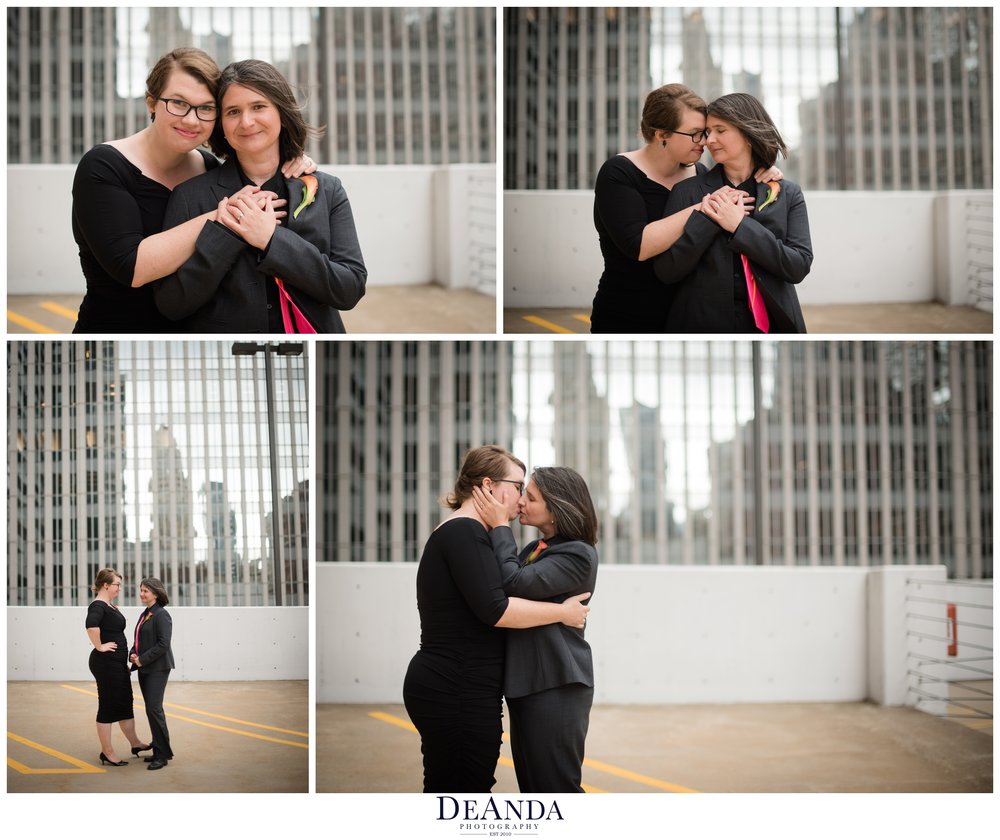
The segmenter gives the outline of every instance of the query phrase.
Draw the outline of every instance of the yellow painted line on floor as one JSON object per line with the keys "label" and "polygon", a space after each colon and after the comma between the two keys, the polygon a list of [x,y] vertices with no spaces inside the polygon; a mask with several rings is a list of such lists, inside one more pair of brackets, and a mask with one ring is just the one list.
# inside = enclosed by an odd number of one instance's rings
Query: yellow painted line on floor
{"label": "yellow painted line on floor", "polygon": [[697,793],[698,791],[640,774],[612,765],[592,759],[584,759],[584,766],[658,789],[676,793]]}
{"label": "yellow painted line on floor", "polygon": [[[165,712],[166,716],[206,727],[241,735],[266,741],[294,746],[301,748],[308,749],[308,745],[283,739],[274,738],[256,733],[244,731],[209,723],[173,713]],[[61,687],[94,697],[99,696],[95,692],[65,684]],[[308,737],[308,733],[300,733],[249,723],[247,725],[256,726],[294,734],[300,734],[304,737]],[[216,717],[232,721],[242,722],[235,719],[191,709],[195,713]],[[134,701],[135,705],[145,709],[144,704],[139,701]],[[165,703],[164,707],[169,706],[179,708],[188,708]]]}
{"label": "yellow painted line on floor", "polygon": [[523,316],[523,320],[527,321],[543,328],[551,332],[563,334],[574,334],[574,331],[560,326],[554,323],[536,316]]}
{"label": "yellow painted line on floor", "polygon": [[66,318],[74,323],[77,321],[78,313],[52,301],[45,301],[40,304],[40,307],[55,314]]}
{"label": "yellow painted line on floor", "polygon": [[591,318],[584,314],[578,314],[573,317],[577,320],[589,325],[591,324]]}
{"label": "yellow painted line on floor", "polygon": [[34,333],[56,334],[60,331],[46,326],[38,322],[7,309],[7,320]]}
{"label": "yellow painted line on floor", "polygon": [[106,771],[76,758],[8,731],[6,736],[12,740],[72,765],[74,769],[66,768],[53,768],[49,769],[31,768],[7,756],[7,764],[19,773],[26,775],[56,775],[90,773],[102,773]]}
{"label": "yellow painted line on floor", "polygon": [[235,718],[209,712],[198,709],[170,703],[164,703],[165,707],[175,708],[213,718],[272,731],[308,738],[308,732],[304,732],[276,727]]}

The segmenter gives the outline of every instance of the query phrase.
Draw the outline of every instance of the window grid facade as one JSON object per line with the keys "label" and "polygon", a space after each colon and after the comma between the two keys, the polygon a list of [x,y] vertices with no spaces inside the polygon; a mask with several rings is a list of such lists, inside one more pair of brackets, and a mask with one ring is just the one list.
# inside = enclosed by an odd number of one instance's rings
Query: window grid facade
{"label": "window grid facade", "polygon": [[496,10],[492,7],[444,8],[196,8],[8,8],[8,163],[76,163],[93,144],[135,133],[149,121],[144,101],[146,75],[161,55],[178,46],[196,46],[208,52],[222,67],[233,61],[254,57],[274,64],[293,85],[308,123],[327,128],[322,140],[310,140],[306,151],[323,164],[420,164],[487,163],[496,161]]}
{"label": "window grid facade", "polygon": [[8,605],[76,605],[90,602],[89,587],[100,567],[113,567],[123,574],[126,592],[146,575],[162,579],[173,602],[182,606],[249,606],[274,604],[274,540],[281,540],[283,605],[305,605],[308,601],[308,453],[307,356],[276,356],[273,376],[279,521],[274,518],[265,365],[258,357],[234,357],[228,343],[83,341],[77,342],[12,342],[8,346]]}
{"label": "window grid facade", "polygon": [[992,578],[992,351],[987,342],[534,342],[338,344],[323,346],[318,361],[319,480],[323,489],[318,537],[320,561],[417,561],[424,541],[444,513],[436,501],[450,489],[465,449],[492,441],[508,447],[531,467],[555,464],[573,465],[587,480],[599,514],[602,563],[728,564],[835,566],[899,564],[945,564],[954,578]]}
{"label": "window grid facade", "polygon": [[659,6],[650,8],[508,8],[504,10],[505,189],[591,189],[599,167],[610,156],[640,146],[639,127],[642,104],[649,90],[669,82],[683,82],[707,100],[738,90],[758,96],[789,143],[790,157],[779,162],[786,175],[808,189],[890,190],[992,189],[992,9],[988,7],[858,8],[713,8]]}

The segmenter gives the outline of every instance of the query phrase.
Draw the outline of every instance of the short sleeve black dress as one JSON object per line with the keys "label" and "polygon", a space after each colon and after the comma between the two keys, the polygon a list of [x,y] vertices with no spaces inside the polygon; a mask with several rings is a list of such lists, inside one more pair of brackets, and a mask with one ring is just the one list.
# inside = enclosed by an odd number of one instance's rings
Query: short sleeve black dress
{"label": "short sleeve black dress", "polygon": [[[659,281],[654,272],[652,260],[638,261],[643,231],[646,225],[663,217],[670,190],[649,178],[627,156],[616,155],[605,162],[599,171],[595,184],[594,220],[604,261],[604,269],[593,303],[591,322],[591,333],[662,333],[675,288]],[[705,171],[701,164],[696,164],[699,174]]]}
{"label": "short sleeve black dress", "polygon": [[107,724],[134,718],[132,686],[128,661],[128,644],[125,636],[126,620],[117,608],[97,599],[90,604],[86,619],[86,628],[100,628],[100,643],[117,642],[117,650],[100,653],[95,647],[90,654],[89,667],[97,683],[99,706],[96,719],[98,723]]}
{"label": "short sleeve black dress", "polygon": [[[174,331],[176,327],[158,311],[154,303],[152,282],[136,289],[131,286],[139,244],[144,238],[161,232],[171,189],[147,177],[117,149],[107,144],[100,144],[88,151],[78,164],[73,185],[72,230],[80,251],[80,259],[87,286],[74,333],[161,333]],[[199,150],[205,159],[206,170],[219,166],[218,160],[204,150]]]}
{"label": "short sleeve black dress", "polygon": [[416,573],[417,604],[421,623],[421,646],[410,662],[403,685],[403,697],[408,714],[421,735],[424,770],[424,792],[490,792],[494,783],[502,736],[501,700],[505,647],[505,632],[494,626],[506,610],[508,603],[487,531],[479,521],[462,517],[445,521],[428,539]]}

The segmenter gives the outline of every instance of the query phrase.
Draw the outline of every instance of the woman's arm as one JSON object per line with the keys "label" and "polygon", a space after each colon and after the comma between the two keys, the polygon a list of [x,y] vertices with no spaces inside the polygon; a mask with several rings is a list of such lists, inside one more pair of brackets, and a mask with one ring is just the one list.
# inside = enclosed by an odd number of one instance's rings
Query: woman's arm
{"label": "woman's arm", "polygon": [[[696,203],[699,212],[691,212],[686,223],[682,234],[669,249],[658,256],[654,262],[654,271],[660,281],[668,284],[677,283],[693,272],[704,254],[717,236],[721,233],[721,228],[701,211],[704,206],[704,199],[700,204]],[[688,182],[682,182],[672,191],[665,210],[668,215],[698,199],[699,189],[695,183],[688,186]]]}
{"label": "woman's arm", "polygon": [[584,627],[590,607],[581,603],[592,595],[589,591],[571,597],[560,603],[527,600],[520,598],[509,598],[507,608],[495,626],[510,629],[524,629],[552,624],[561,623],[571,627],[580,628]]}
{"label": "woman's arm", "polygon": [[113,642],[102,643],[100,637],[100,627],[87,627],[87,634],[94,648],[99,652],[108,652],[117,650],[117,643]]}

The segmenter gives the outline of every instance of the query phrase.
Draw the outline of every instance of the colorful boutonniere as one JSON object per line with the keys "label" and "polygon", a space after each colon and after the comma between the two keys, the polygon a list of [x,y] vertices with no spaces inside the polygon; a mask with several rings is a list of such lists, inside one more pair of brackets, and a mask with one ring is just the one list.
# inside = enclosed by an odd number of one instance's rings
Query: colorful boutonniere
{"label": "colorful boutonniere", "polygon": [[757,210],[758,213],[770,204],[775,202],[781,190],[779,181],[768,181],[768,193],[765,200]]}
{"label": "colorful boutonniere", "polygon": [[314,175],[304,175],[300,177],[305,187],[302,200],[293,213],[293,219],[297,218],[300,212],[306,207],[314,202],[318,186],[318,182]]}
{"label": "colorful boutonniere", "polygon": [[529,564],[535,561],[542,551],[548,548],[547,543],[543,540],[539,540],[535,548],[526,559],[525,564]]}

